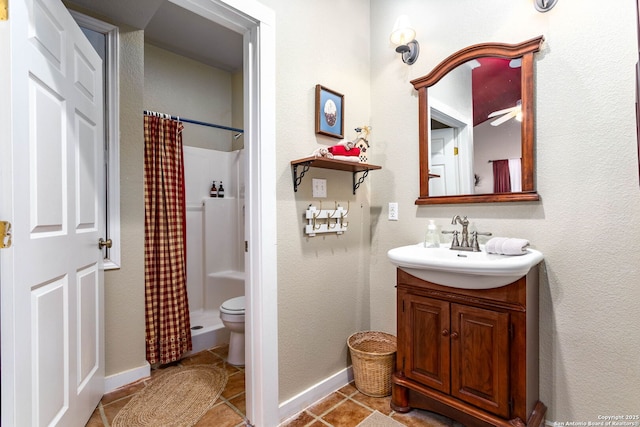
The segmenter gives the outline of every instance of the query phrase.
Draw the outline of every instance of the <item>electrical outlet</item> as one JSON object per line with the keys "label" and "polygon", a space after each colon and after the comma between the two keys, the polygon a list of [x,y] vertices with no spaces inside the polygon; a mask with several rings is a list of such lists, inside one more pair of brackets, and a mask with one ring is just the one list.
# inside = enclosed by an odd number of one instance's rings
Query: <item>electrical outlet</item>
{"label": "electrical outlet", "polygon": [[388,220],[398,221],[398,203],[396,202],[390,202],[388,206]]}
{"label": "electrical outlet", "polygon": [[327,192],[326,179],[318,179],[314,178],[313,180],[312,178],[312,194],[313,198],[326,198],[327,196]]}

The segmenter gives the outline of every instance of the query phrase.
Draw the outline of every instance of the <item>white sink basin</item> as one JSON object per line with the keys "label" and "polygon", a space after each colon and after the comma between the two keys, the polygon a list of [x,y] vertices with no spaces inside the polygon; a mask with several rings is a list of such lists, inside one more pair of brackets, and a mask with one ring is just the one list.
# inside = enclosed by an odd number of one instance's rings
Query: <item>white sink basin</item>
{"label": "white sink basin", "polygon": [[485,253],[483,245],[480,252],[450,250],[448,245],[437,248],[424,248],[422,243],[395,248],[390,250],[387,254],[391,262],[399,268],[416,277],[437,284],[451,287],[467,289],[487,289],[500,287],[509,284],[526,275],[530,269],[540,263],[543,259],[542,253],[532,249],[528,249],[526,255],[510,256]]}

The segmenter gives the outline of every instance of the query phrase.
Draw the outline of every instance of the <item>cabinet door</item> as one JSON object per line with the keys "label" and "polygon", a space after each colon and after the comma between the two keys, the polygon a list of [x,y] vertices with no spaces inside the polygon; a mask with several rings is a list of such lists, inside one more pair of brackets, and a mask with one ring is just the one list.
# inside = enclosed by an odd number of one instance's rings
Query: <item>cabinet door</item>
{"label": "cabinet door", "polygon": [[444,301],[409,294],[404,296],[403,313],[405,331],[409,331],[409,342],[406,350],[405,373],[407,377],[438,390],[449,393],[450,387],[450,351],[449,336],[450,314],[449,303]]}
{"label": "cabinet door", "polygon": [[451,395],[486,410],[508,419],[509,415],[509,313],[499,312],[456,304],[451,304]]}

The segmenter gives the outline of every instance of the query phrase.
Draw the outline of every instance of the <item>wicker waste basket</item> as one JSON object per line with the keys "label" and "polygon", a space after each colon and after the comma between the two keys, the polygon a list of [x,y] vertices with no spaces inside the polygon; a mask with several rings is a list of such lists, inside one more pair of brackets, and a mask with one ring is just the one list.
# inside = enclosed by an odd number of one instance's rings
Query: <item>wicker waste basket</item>
{"label": "wicker waste basket", "polygon": [[396,337],[383,332],[370,331],[356,332],[348,338],[347,343],[350,351],[356,388],[364,394],[373,397],[383,397],[391,394],[391,375],[395,367],[397,344]]}

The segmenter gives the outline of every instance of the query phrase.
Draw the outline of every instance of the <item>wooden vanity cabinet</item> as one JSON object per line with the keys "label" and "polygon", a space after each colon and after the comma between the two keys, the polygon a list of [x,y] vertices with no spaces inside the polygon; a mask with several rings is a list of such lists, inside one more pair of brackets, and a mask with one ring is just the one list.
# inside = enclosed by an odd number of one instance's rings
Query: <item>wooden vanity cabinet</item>
{"label": "wooden vanity cabinet", "polygon": [[461,289],[439,285],[419,279],[400,269],[397,270],[397,348],[396,371],[392,377],[392,408],[399,412],[407,412],[412,408],[421,408],[447,416],[467,426],[538,426],[543,423],[546,408],[538,399],[538,291],[537,266],[528,275],[508,285],[499,288],[480,290]]}

